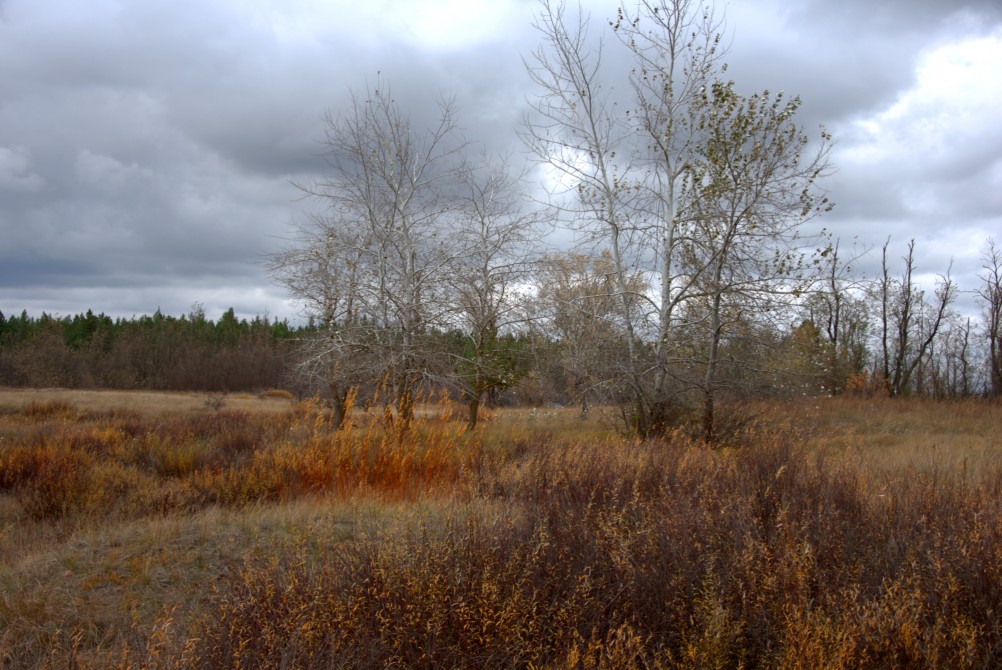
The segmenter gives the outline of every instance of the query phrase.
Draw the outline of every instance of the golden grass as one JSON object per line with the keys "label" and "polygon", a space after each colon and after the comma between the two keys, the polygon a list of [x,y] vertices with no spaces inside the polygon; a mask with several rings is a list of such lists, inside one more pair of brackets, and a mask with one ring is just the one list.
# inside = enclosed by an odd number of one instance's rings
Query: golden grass
{"label": "golden grass", "polygon": [[529,407],[527,408],[507,408],[494,412],[485,422],[488,427],[485,432],[485,437],[488,441],[502,443],[546,436],[562,442],[597,441],[623,442],[623,433],[617,421],[616,408],[604,407],[593,407],[586,418],[581,417],[579,409],[566,407]]}
{"label": "golden grass", "polygon": [[89,524],[49,534],[44,541],[25,542],[15,556],[0,563],[0,650],[15,658],[33,659],[65,642],[71,632],[92,661],[100,656],[100,650],[118,650],[123,644],[151,636],[156,626],[169,620],[175,630],[184,635],[213,596],[216,585],[236,576],[249,564],[267,565],[273,556],[294,555],[318,561],[340,543],[356,538],[377,537],[391,528],[413,526],[417,517],[425,520],[445,513],[445,506],[384,504],[372,501],[338,502],[313,499],[278,505],[254,506],[239,510],[212,507],[190,515],[139,519],[119,525]]}
{"label": "golden grass", "polygon": [[938,401],[925,399],[897,400],[885,398],[821,398],[802,401],[787,407],[785,421],[808,429],[807,444],[833,455],[838,454],[851,460],[865,457],[871,466],[890,472],[904,472],[909,468],[959,471],[972,478],[997,470],[1002,460],[1002,403],[982,401]]}
{"label": "golden grass", "polygon": [[221,410],[207,408],[202,395],[47,391],[0,393],[0,667],[331,667],[718,667],[992,667],[1002,656],[1002,435],[1002,405],[971,401],[960,403],[839,398],[743,407],[728,448],[709,450],[682,431],[662,441],[641,443],[624,438],[599,410],[583,421],[573,408],[514,409],[488,412],[477,432],[466,432],[461,410],[445,402],[421,405],[409,430],[378,410],[352,412],[346,429],[334,432],[321,406],[228,395]]}
{"label": "golden grass", "polygon": [[998,485],[965,489],[949,476],[894,483],[882,492],[872,490],[866,469],[831,468],[778,433],[761,432],[757,446],[713,452],[690,445],[632,444],[618,452],[595,445],[530,444],[519,462],[495,463],[476,474],[484,486],[481,499],[504,503],[502,512],[446,520],[415,533],[389,534],[374,541],[345,542],[327,561],[315,566],[292,554],[242,572],[212,604],[206,617],[168,667],[406,667],[491,668],[662,667],[890,668],[991,667],[997,662],[1002,632],[994,613],[1002,602],[999,506]]}
{"label": "golden grass", "polygon": [[128,391],[100,390],[0,388],[0,408],[23,408],[32,403],[58,402],[67,403],[80,410],[92,412],[104,412],[114,410],[127,410],[145,414],[202,411],[207,409],[207,399],[211,396],[220,397],[226,409],[251,412],[283,412],[289,409],[292,397],[285,393],[268,392],[257,395],[245,393],[214,394],[187,392]]}

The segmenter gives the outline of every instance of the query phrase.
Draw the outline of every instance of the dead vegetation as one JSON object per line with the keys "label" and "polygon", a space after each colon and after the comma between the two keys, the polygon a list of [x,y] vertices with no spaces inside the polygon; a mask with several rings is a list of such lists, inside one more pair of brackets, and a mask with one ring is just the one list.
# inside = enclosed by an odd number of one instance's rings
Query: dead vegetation
{"label": "dead vegetation", "polygon": [[628,441],[566,409],[501,411],[471,434],[447,403],[425,406],[409,428],[378,412],[352,412],[350,424],[335,432],[325,411],[309,402],[270,412],[198,407],[160,411],[90,406],[43,394],[0,410],[0,650],[4,667],[163,668],[297,667],[558,668],[886,668],[993,667],[1002,661],[1002,475],[998,404],[838,399],[748,409],[726,448],[710,450],[682,432],[658,441]]}

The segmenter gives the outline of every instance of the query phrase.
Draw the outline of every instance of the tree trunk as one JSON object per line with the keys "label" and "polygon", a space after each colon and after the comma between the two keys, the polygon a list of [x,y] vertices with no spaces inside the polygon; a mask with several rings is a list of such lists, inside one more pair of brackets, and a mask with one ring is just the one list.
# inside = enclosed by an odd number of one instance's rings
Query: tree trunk
{"label": "tree trunk", "polygon": [[714,390],[710,387],[706,387],[704,394],[703,427],[703,431],[704,441],[711,446],[715,440],[715,422],[714,415],[715,403]]}
{"label": "tree trunk", "polygon": [[471,396],[468,402],[468,409],[467,430],[471,431],[476,428],[478,420],[479,408],[481,403],[480,398],[480,394],[476,394]]}
{"label": "tree trunk", "polygon": [[348,400],[351,390],[331,385],[330,389],[330,398],[329,403],[332,413],[331,422],[335,430],[339,430],[345,422],[349,408],[348,406]]}
{"label": "tree trunk", "polygon": [[715,439],[714,422],[714,405],[715,399],[714,386],[716,381],[715,376],[719,353],[719,346],[721,326],[720,319],[720,298],[719,293],[714,299],[714,303],[712,315],[712,334],[704,384],[704,403],[703,424],[704,440],[711,445]]}

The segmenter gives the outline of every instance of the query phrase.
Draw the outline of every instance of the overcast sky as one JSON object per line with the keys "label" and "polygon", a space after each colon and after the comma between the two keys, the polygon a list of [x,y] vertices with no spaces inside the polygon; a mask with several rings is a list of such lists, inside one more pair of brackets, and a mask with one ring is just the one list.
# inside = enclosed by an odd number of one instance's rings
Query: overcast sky
{"label": "overcast sky", "polygon": [[[69,315],[87,309],[123,317],[154,312],[181,315],[200,302],[212,319],[231,306],[245,318],[258,314],[297,318],[281,288],[272,283],[260,262],[312,205],[301,200],[292,182],[305,182],[324,169],[319,142],[325,109],[336,113],[350,88],[362,89],[381,73],[403,105],[428,106],[441,92],[457,96],[465,133],[498,149],[523,150],[514,133],[531,90],[521,61],[539,42],[531,23],[537,4],[526,0],[0,0],[0,311]],[[876,249],[862,268],[879,266],[879,246],[891,235],[891,258],[899,259],[909,238],[916,238],[918,272],[930,277],[946,270],[951,258],[961,288],[974,289],[982,250],[989,235],[1002,242],[1002,1],[990,0],[731,0],[726,6],[731,76],[745,92],[765,88],[802,96],[800,122],[812,130],[821,122],[835,135],[835,174],[824,183],[837,207],[823,223],[847,244],[853,240]],[[616,2],[587,1],[597,29],[615,13]]]}

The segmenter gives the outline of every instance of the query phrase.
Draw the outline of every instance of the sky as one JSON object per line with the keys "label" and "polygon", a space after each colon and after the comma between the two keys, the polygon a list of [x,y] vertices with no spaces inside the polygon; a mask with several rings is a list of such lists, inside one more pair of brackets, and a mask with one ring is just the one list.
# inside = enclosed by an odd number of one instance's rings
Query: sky
{"label": "sky", "polygon": [[[286,243],[294,224],[316,208],[295,186],[323,176],[323,114],[342,110],[348,96],[381,79],[390,83],[396,98],[419,118],[443,95],[456,96],[465,135],[495,151],[524,152],[516,130],[533,91],[522,61],[540,42],[533,25],[534,0],[0,0],[0,312],[67,315],[90,310],[124,318],[156,311],[180,316],[200,304],[211,319],[231,307],[244,319],[259,315],[298,320],[302,313],[267,273],[263,260]],[[873,277],[879,270],[880,247],[890,236],[889,259],[897,266],[910,238],[916,241],[916,276],[926,287],[949,268],[961,289],[974,290],[987,238],[1002,242],[1002,2],[995,0],[734,0],[716,5],[726,13],[728,75],[742,91],[780,90],[803,99],[798,121],[813,133],[821,123],[834,135],[833,174],[822,183],[837,207],[822,222],[847,248],[870,249],[857,268]],[[584,1],[597,33],[614,14],[617,2]],[[973,297],[964,293],[959,304],[972,311]]]}

